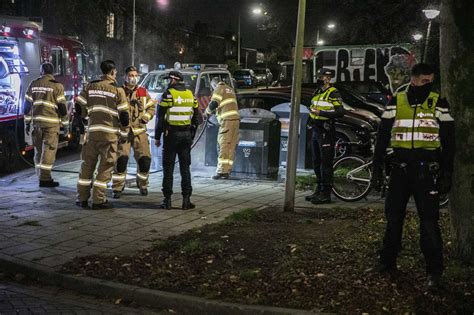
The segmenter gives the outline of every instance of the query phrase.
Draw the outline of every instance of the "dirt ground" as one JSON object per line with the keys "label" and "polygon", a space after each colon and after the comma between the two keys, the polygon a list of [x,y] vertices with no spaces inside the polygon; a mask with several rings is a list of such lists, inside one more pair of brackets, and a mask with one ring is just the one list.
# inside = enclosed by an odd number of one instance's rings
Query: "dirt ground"
{"label": "dirt ground", "polygon": [[427,292],[425,285],[424,261],[419,248],[419,234],[416,213],[410,212],[405,223],[403,247],[398,263],[399,271],[393,275],[375,273],[369,270],[375,263],[385,224],[382,209],[352,209],[335,208],[325,210],[317,209],[284,214],[280,209],[268,209],[257,212],[249,209],[233,215],[223,223],[209,225],[166,240],[156,242],[153,248],[127,256],[82,257],[63,266],[63,272],[79,274],[151,288],[233,302],[288,307],[335,313],[387,312],[391,313],[412,312],[433,314],[459,313],[464,314],[474,312],[474,268],[460,265],[452,259],[448,215],[444,214],[441,219],[444,241],[446,268],[443,287],[435,292]]}

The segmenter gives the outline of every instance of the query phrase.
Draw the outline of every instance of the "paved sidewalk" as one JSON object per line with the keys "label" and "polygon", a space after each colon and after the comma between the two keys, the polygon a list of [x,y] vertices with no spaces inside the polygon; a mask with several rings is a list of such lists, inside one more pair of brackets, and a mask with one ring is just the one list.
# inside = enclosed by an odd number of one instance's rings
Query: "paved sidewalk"
{"label": "paved sidewalk", "polygon": [[111,302],[107,302],[99,299],[89,298],[85,298],[77,294],[56,289],[42,286],[21,285],[12,283],[2,283],[0,286],[0,314],[5,315],[12,314],[74,314],[78,315],[83,314],[95,315],[104,314],[165,314],[169,312],[163,311],[161,312],[142,309],[137,309],[119,305],[115,305]]}
{"label": "paved sidewalk", "polygon": [[[112,200],[116,208],[112,210],[93,211],[80,209],[74,205],[77,174],[55,172],[54,176],[62,185],[58,188],[38,188],[36,177],[33,170],[29,169],[0,179],[0,253],[4,255],[42,267],[57,270],[62,265],[75,257],[97,254],[130,254],[137,250],[152,246],[153,242],[203,225],[220,221],[230,214],[243,209],[283,204],[284,194],[284,184],[280,182],[241,180],[228,180],[214,181],[209,178],[210,169],[202,171],[193,171],[193,186],[194,190],[192,201],[197,205],[196,209],[184,211],[178,208],[170,210],[157,209],[158,203],[162,200],[161,187],[161,173],[152,174],[150,180],[151,185],[149,195],[145,197],[140,196],[137,189],[127,188],[119,201]],[[307,207],[316,209],[316,207],[305,201],[304,196],[309,192],[297,192],[296,207]],[[173,206],[181,207],[181,198],[179,181],[176,177]],[[361,207],[368,203],[356,203],[352,204],[336,202],[324,207]],[[61,170],[77,171],[79,167],[79,160],[60,166]]]}

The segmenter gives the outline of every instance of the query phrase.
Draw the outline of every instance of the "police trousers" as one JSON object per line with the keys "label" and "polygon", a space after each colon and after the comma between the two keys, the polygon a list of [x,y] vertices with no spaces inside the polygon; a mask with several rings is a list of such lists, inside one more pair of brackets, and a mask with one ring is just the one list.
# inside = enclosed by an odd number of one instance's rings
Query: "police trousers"
{"label": "police trousers", "polygon": [[[86,201],[91,197],[91,185],[92,187],[92,200],[93,204],[100,204],[106,202],[106,194],[107,184],[111,181],[113,171],[117,156],[117,142],[103,141],[95,141],[87,140],[82,149],[81,156],[82,162],[77,185],[77,200],[81,202]],[[97,166],[97,173],[94,180],[93,176]]]}
{"label": "police trousers", "polygon": [[385,202],[385,214],[387,222],[383,244],[380,254],[380,259],[383,264],[390,265],[395,265],[397,256],[402,247],[401,244],[403,225],[406,212],[406,206],[410,196],[414,197],[420,222],[420,246],[426,262],[426,272],[429,274],[441,274],[443,270],[442,238],[438,222],[439,218],[439,198],[437,182],[438,171],[433,168],[434,163],[430,162],[413,162],[409,163],[394,163],[391,173],[389,184],[388,193]]}
{"label": "police trousers", "polygon": [[314,171],[317,179],[317,191],[330,194],[333,178],[333,160],[334,156],[335,130],[333,124],[327,122],[312,126],[312,158]]}
{"label": "police trousers", "polygon": [[216,173],[219,174],[229,174],[232,170],[235,152],[236,146],[239,140],[239,128],[240,122],[239,118],[234,120],[224,120],[219,128],[218,139],[219,150],[218,163]]}
{"label": "police trousers", "polygon": [[137,184],[139,188],[146,188],[148,185],[148,180],[151,161],[151,156],[149,140],[146,132],[136,135],[130,132],[126,140],[118,143],[118,157],[113,176],[112,177],[113,183],[112,185],[113,191],[121,191],[124,189],[127,171],[127,166],[131,149],[133,146],[134,156],[137,163]]}
{"label": "police trousers", "polygon": [[181,179],[181,188],[183,196],[190,196],[192,193],[191,176],[190,170],[191,160],[191,149],[193,138],[190,130],[167,130],[163,137],[163,174],[162,191],[165,197],[170,198],[173,193],[173,176],[176,156],[178,156]]}
{"label": "police trousers", "polygon": [[52,181],[51,171],[55,162],[58,145],[59,137],[59,126],[51,127],[43,127],[35,126],[32,131],[32,140],[34,148],[34,161],[36,173],[40,181]]}

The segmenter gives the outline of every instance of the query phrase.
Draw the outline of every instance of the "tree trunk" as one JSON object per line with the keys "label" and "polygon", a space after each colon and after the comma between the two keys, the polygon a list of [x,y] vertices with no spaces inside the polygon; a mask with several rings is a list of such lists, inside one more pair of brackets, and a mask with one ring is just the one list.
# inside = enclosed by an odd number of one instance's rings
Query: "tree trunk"
{"label": "tree trunk", "polygon": [[441,35],[440,52],[443,93],[447,98],[451,106],[456,128],[456,153],[453,178],[453,188],[449,197],[451,219],[454,238],[455,253],[462,262],[474,263],[474,125],[474,24],[472,18],[474,14],[474,0],[442,0],[441,15]]}

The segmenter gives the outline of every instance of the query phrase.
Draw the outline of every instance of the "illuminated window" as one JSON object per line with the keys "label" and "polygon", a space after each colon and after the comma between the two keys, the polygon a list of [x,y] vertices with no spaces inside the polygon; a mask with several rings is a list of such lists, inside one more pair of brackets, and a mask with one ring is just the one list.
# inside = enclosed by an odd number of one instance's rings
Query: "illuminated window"
{"label": "illuminated window", "polygon": [[114,38],[114,30],[115,32],[114,26],[115,18],[114,13],[109,13],[109,15],[107,17],[107,23],[106,28],[107,26],[107,31],[106,36],[109,38]]}
{"label": "illuminated window", "polygon": [[55,75],[62,75],[64,74],[63,69],[63,52],[61,48],[57,47],[53,47],[52,49],[51,47],[51,63],[53,64],[55,72]]}

